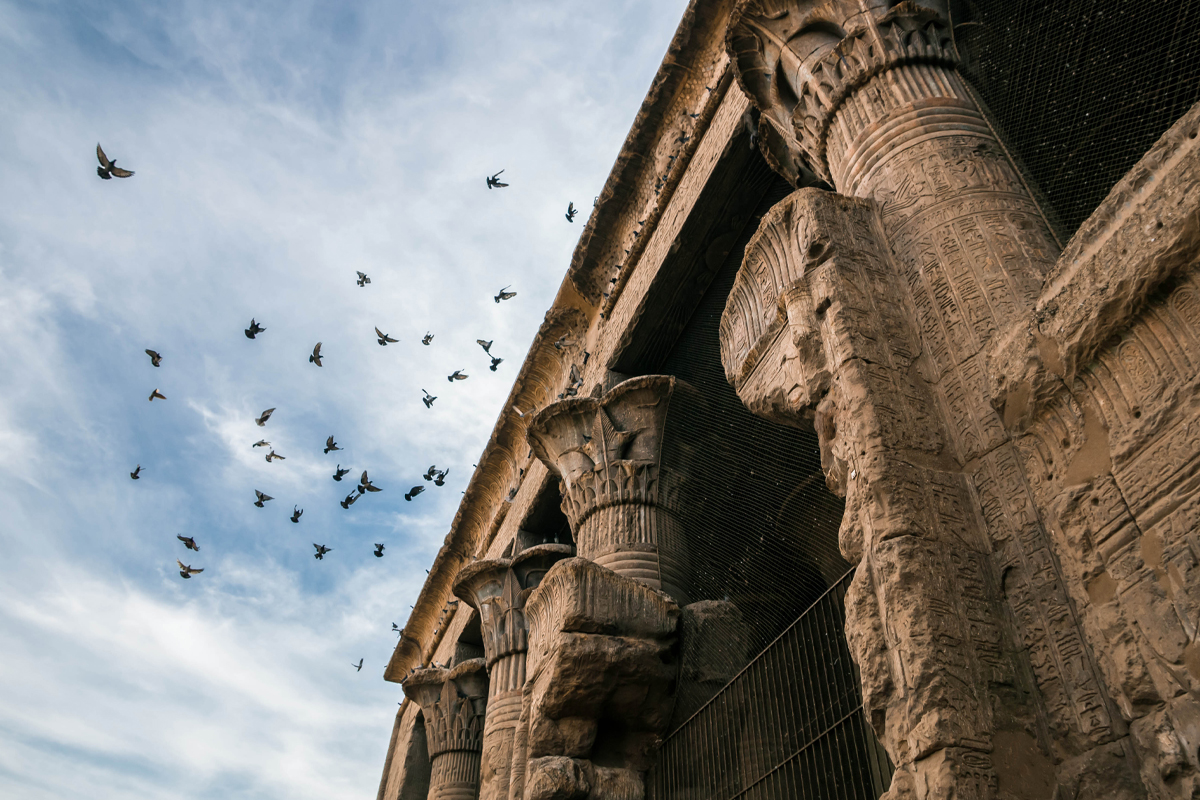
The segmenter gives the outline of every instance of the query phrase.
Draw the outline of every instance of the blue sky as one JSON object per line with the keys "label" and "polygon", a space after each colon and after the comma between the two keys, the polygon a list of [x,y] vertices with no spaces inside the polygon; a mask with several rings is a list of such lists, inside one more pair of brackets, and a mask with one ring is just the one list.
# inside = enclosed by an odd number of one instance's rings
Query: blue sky
{"label": "blue sky", "polygon": [[[684,1],[590,3],[375,0],[328,2],[0,2],[0,471],[0,796],[28,798],[373,798],[400,690],[380,677],[395,640],[389,625],[404,623],[526,349],[565,272],[583,223],[562,218],[568,201],[589,212],[685,8]],[[344,511],[337,502],[351,486],[329,479],[336,463],[369,472],[384,489]],[[431,462],[451,469],[447,482],[406,504],[402,496]],[[102,182],[95,174],[97,141],[136,177]],[[492,339],[504,363],[492,374],[475,338]],[[269,464],[250,445],[262,436],[288,460]],[[482,178],[503,167],[511,187],[488,192]],[[179,579],[175,558],[206,570],[188,582]],[[241,333],[253,316],[269,329],[253,342]],[[306,360],[318,339],[327,360],[320,370]],[[278,498],[261,510],[252,506],[256,487]],[[375,325],[401,341],[385,348],[375,344]],[[519,295],[498,306],[491,297],[508,283]],[[202,551],[185,552],[175,534],[195,536]],[[320,450],[329,433],[346,449],[326,456]],[[312,558],[312,541],[334,548],[321,563]],[[252,420],[267,407],[278,408],[264,429]],[[422,387],[440,397],[431,411],[420,403]],[[460,367],[472,377],[450,386],[444,377]],[[144,348],[163,353],[162,367],[152,368]],[[306,509],[299,525],[287,521],[294,504]],[[386,558],[371,557],[372,542],[386,542]],[[371,286],[355,286],[355,270],[370,274]],[[155,387],[169,399],[146,402]]]}

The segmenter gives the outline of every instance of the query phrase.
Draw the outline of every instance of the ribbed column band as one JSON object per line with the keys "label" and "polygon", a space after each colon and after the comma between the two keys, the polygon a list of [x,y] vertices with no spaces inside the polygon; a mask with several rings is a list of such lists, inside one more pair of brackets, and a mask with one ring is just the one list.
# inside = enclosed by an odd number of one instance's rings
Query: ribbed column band
{"label": "ribbed column band", "polygon": [[429,800],[476,800],[479,782],[481,755],[480,751],[448,751],[434,758],[431,772]]}
{"label": "ribbed column band", "polygon": [[664,507],[641,504],[622,504],[600,508],[588,517],[580,527],[577,537],[579,554],[619,574],[665,592],[682,605],[688,603],[685,580],[687,574],[688,556],[683,524],[675,512]]}
{"label": "ribbed column band", "polygon": [[526,679],[526,668],[527,656],[526,651],[522,651],[508,654],[497,659],[490,667],[489,700],[489,717],[492,710],[492,699],[513,691],[519,692],[524,686]]}

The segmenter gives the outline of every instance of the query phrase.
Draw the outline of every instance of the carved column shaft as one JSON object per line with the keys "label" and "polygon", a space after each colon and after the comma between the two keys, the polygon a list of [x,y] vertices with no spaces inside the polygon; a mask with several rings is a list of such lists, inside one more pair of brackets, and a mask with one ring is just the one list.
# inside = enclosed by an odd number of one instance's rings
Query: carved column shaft
{"label": "carved column shaft", "polygon": [[404,693],[422,708],[429,752],[432,762],[428,800],[474,800],[479,796],[481,759],[484,723],[487,707],[487,678],[483,659],[475,659],[461,663],[452,669],[430,668],[417,670],[404,681]]}

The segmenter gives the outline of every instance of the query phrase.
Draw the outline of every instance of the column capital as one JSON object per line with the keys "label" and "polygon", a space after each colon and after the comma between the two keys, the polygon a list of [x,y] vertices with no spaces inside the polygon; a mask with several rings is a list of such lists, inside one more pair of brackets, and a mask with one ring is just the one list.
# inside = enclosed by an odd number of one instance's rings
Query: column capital
{"label": "column capital", "polygon": [[[763,140],[774,162],[786,162],[787,156],[805,163],[823,179],[833,182],[827,149],[830,130],[845,99],[875,76],[899,66],[926,64],[953,66],[958,60],[951,38],[951,28],[943,16],[941,0],[905,0],[889,9],[884,2],[863,3],[858,0],[742,0],[734,12],[725,43],[741,88],[762,113]],[[941,93],[946,87],[916,85],[897,87],[900,93]]]}
{"label": "column capital", "polygon": [[434,758],[450,751],[481,752],[487,694],[487,676],[483,659],[473,659],[463,662],[450,669],[435,667],[418,669],[407,678],[403,685],[404,694],[420,706],[424,716],[430,756]]}

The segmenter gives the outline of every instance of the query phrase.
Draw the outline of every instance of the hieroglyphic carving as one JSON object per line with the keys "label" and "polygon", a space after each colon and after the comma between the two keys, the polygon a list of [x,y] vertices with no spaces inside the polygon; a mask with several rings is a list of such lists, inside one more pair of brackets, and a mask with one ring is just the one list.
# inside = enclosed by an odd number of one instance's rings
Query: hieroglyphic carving
{"label": "hieroglyphic carving", "polygon": [[[683,529],[682,491],[688,464],[663,464],[663,437],[669,409],[677,395],[697,396],[688,385],[670,376],[645,376],[621,382],[601,398],[573,398],[554,403],[537,413],[527,431],[535,455],[562,480],[563,509],[570,522],[581,556],[668,593],[679,602],[687,602],[688,551]],[[679,452],[685,458],[691,448]]]}

